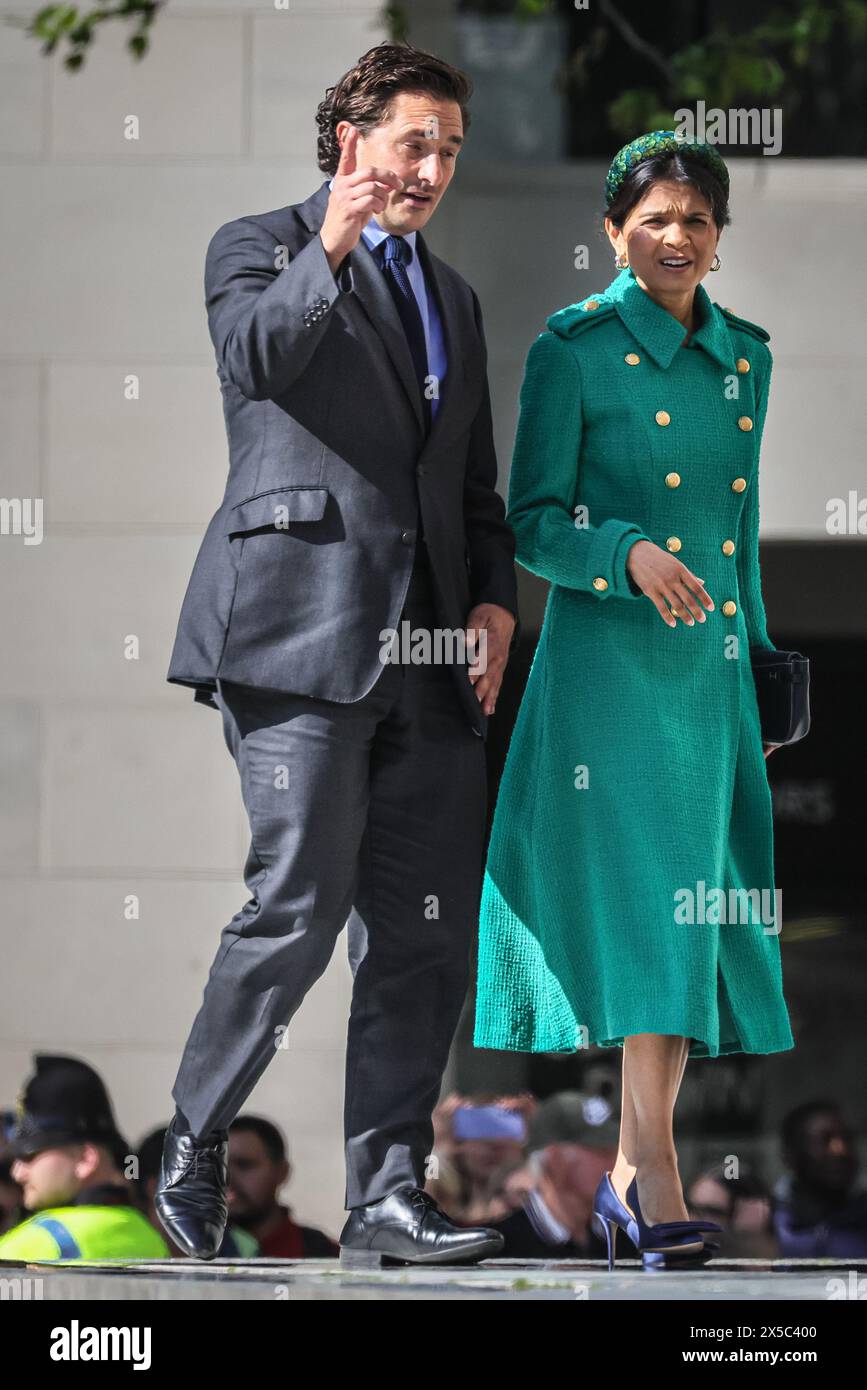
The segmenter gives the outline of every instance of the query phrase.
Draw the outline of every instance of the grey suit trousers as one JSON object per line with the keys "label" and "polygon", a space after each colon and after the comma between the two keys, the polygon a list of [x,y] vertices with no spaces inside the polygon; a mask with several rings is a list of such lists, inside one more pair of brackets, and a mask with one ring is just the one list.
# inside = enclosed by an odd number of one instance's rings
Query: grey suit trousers
{"label": "grey suit trousers", "polygon": [[[354,981],[347,1042],[344,1118],[347,1208],[377,1201],[405,1183],[423,1187],[433,1143],[432,1114],[467,989],[482,877],[486,800],[484,744],[467,720],[447,665],[386,664],[371,691],[357,702],[344,704],[219,681],[217,697],[226,743],[237,764],[252,836],[243,876],[252,896],[224,929],[172,1092],[182,1122],[199,1137],[229,1125],[262,1075],[308,990],[324,971],[345,924]],[[437,625],[426,565],[417,563],[402,616],[418,628]]]}

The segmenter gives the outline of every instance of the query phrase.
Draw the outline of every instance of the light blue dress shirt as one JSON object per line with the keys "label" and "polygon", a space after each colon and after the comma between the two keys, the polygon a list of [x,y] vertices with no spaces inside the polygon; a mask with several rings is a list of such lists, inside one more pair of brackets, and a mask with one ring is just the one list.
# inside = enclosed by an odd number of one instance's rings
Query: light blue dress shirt
{"label": "light blue dress shirt", "polygon": [[[447,360],[443,329],[435,297],[429,290],[419,256],[416,250],[416,232],[412,231],[403,237],[414,252],[407,268],[407,274],[418,304],[424,331],[428,365],[428,374],[433,376],[440,385],[444,382],[447,369]],[[371,252],[389,235],[372,216],[362,231],[362,237]],[[440,403],[437,396],[432,396],[431,401],[432,420],[436,416]],[[329,181],[330,189],[333,181]]]}

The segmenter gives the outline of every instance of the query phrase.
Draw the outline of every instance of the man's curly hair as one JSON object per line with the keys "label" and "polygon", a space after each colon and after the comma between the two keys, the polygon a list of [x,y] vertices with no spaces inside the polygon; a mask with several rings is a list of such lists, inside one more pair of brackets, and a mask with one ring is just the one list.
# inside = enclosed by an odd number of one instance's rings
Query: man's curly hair
{"label": "man's curly hair", "polygon": [[460,106],[465,132],[470,123],[468,104],[473,85],[467,75],[437,57],[406,44],[382,43],[369,50],[326,94],[317,111],[319,169],[329,175],[335,174],[339,164],[340,150],[336,135],[336,126],[342,120],[347,120],[365,135],[388,118],[391,101],[398,92],[425,92],[443,99],[454,100]]}

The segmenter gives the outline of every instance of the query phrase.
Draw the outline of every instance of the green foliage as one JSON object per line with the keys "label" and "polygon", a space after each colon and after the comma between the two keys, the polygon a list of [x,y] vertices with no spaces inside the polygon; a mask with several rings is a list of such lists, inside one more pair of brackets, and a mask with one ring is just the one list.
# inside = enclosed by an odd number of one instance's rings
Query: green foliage
{"label": "green foliage", "polygon": [[[614,137],[623,142],[639,131],[672,126],[675,110],[700,100],[724,110],[745,104],[784,107],[789,138],[809,151],[867,154],[863,126],[863,89],[867,84],[867,0],[783,0],[768,12],[766,0],[756,0],[760,17],[752,28],[730,27],[723,18],[706,37],[671,50],[676,26],[659,25],[657,9],[648,7],[639,32],[614,0],[594,0],[573,33],[580,36],[561,73],[573,104],[573,117],[583,152],[607,148]],[[119,20],[131,29],[125,44],[131,57],[139,62],[149,50],[149,31],[166,0],[118,0],[85,10],[64,2],[43,7],[30,19],[14,16],[7,18],[40,42],[43,54],[62,53],[65,68],[80,70],[102,24]],[[566,0],[457,0],[460,11],[493,16],[511,16],[528,21],[549,14],[573,12]],[[409,15],[402,0],[387,0],[380,12],[380,21],[394,43],[410,39]],[[588,120],[588,92],[594,111]]]}
{"label": "green foliage", "polygon": [[[831,53],[841,46],[851,55],[867,45],[867,0],[796,0],[784,9],[775,8],[768,18],[746,31],[731,32],[723,21],[706,38],[665,56],[641,39],[641,53],[652,52],[656,60],[647,69],[660,78],[656,87],[629,88],[619,93],[606,108],[611,129],[619,138],[628,139],[637,131],[671,126],[675,109],[703,98],[708,106],[726,109],[760,97],[763,107],[773,101],[794,115],[804,100],[806,86],[825,82],[833,92],[834,77]],[[637,36],[625,25],[614,3],[602,5],[607,20],[634,47]],[[573,62],[569,70],[573,82],[579,86],[587,71]]]}
{"label": "green foliage", "polygon": [[652,89],[642,88],[624,91],[608,106],[608,114],[612,128],[619,133],[671,128],[673,119],[672,110],[657,106],[658,96]]}
{"label": "green foliage", "polygon": [[140,60],[148,50],[149,40],[147,32],[165,0],[120,0],[115,6],[105,5],[83,13],[74,6],[66,4],[49,5],[39,10],[27,24],[18,17],[10,17],[7,22],[23,27],[28,34],[41,41],[42,52],[48,56],[58,50],[65,53],[63,64],[70,71],[79,70],[84,64],[87,52],[94,40],[99,24],[119,19],[133,26],[134,30],[127,39],[126,45],[133,59]]}
{"label": "green foliage", "polygon": [[[458,0],[457,9],[462,12],[487,15],[493,17],[514,17],[520,20],[528,20],[557,12],[557,0]],[[403,4],[397,2],[385,4],[380,12],[380,19],[391,42],[397,43],[409,41],[409,18]]]}
{"label": "green foliage", "polygon": [[544,15],[553,12],[554,6],[551,0],[517,0],[515,11],[519,18],[531,18]]}
{"label": "green foliage", "polygon": [[509,16],[524,20],[533,18],[556,12],[557,8],[556,0],[459,0],[458,9],[464,12],[479,13],[494,16]]}
{"label": "green foliage", "polygon": [[380,21],[392,43],[403,43],[408,41],[409,31],[409,21],[405,10],[400,3],[386,3],[380,12]]}

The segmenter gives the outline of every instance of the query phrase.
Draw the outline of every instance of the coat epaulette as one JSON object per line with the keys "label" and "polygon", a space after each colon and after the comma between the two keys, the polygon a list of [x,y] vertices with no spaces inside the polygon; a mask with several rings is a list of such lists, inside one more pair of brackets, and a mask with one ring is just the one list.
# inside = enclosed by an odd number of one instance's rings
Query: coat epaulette
{"label": "coat epaulette", "polygon": [[546,322],[549,329],[564,338],[572,338],[590,326],[610,318],[615,312],[615,305],[601,294],[596,294],[562,309],[549,316]]}
{"label": "coat epaulette", "polygon": [[749,333],[760,341],[769,342],[770,334],[760,326],[735,314],[732,309],[717,305],[728,322]]}

